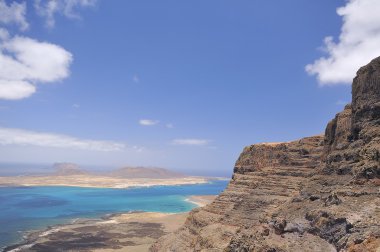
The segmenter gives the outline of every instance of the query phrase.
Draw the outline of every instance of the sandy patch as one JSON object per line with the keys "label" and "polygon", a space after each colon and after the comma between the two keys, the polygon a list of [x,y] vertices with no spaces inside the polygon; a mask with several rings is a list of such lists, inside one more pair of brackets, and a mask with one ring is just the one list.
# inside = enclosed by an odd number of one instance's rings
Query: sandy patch
{"label": "sandy patch", "polygon": [[139,187],[162,186],[197,184],[208,183],[209,179],[202,177],[197,177],[193,176],[177,178],[155,179],[136,178],[132,179],[112,177],[93,175],[82,175],[52,176],[28,176],[6,177],[0,177],[0,186],[61,186],[82,187],[105,188],[122,188]]}
{"label": "sandy patch", "polygon": [[185,200],[187,200],[187,201],[197,205],[200,207],[202,207],[212,202],[217,196],[218,195],[193,195],[195,196],[191,196]]}

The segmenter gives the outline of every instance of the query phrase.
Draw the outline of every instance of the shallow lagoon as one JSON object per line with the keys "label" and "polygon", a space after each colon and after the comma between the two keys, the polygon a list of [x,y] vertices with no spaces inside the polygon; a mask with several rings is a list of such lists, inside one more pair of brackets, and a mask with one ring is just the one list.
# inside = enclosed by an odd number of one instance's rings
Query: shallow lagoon
{"label": "shallow lagoon", "polygon": [[172,213],[184,212],[189,211],[196,206],[185,199],[191,195],[204,195],[219,194],[226,186],[228,182],[219,180],[204,184],[177,186],[160,186],[141,188],[118,189],[98,188],[62,187],[0,187],[0,248],[7,245],[20,241],[22,235],[25,231],[45,228],[50,225],[66,223],[78,218],[95,218],[107,214],[134,211],[146,211]]}

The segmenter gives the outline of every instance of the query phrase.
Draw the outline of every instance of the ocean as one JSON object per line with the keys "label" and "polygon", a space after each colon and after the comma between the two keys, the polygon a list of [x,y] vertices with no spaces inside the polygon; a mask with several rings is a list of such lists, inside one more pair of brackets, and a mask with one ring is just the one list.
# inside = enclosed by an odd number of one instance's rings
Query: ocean
{"label": "ocean", "polygon": [[79,218],[97,218],[108,214],[132,211],[144,211],[172,213],[186,212],[197,206],[192,203],[185,200],[189,195],[213,195],[221,193],[227,185],[228,181],[216,180],[206,184],[187,185],[179,186],[160,186],[137,188],[119,189],[97,188],[67,187],[0,187],[0,248],[22,241],[23,234],[28,231],[47,228],[48,226],[67,223]]}

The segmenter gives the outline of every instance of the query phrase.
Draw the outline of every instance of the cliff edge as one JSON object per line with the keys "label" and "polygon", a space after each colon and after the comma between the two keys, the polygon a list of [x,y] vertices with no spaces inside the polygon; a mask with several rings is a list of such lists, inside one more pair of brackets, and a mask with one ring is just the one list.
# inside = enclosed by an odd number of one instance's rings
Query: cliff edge
{"label": "cliff edge", "polygon": [[309,137],[287,143],[257,144],[246,147],[236,162],[233,176],[227,188],[210,205],[193,210],[183,226],[179,230],[160,239],[151,247],[151,251],[260,251],[266,252],[299,251],[364,251],[380,252],[380,57],[375,59],[358,71],[352,86],[352,102],[327,125],[325,135]]}

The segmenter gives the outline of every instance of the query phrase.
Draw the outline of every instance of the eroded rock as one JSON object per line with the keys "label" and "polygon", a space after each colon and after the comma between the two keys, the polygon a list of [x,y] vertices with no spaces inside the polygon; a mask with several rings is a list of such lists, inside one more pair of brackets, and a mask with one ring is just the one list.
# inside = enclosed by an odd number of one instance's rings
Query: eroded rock
{"label": "eroded rock", "polygon": [[245,147],[235,165],[233,177],[225,191],[218,196],[211,204],[190,213],[190,217],[181,229],[158,240],[152,247],[152,251],[309,251],[361,251],[378,252],[380,244],[380,56],[358,71],[352,85],[352,102],[327,125],[324,136],[316,136],[285,143],[275,143],[257,144]]}

